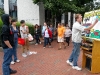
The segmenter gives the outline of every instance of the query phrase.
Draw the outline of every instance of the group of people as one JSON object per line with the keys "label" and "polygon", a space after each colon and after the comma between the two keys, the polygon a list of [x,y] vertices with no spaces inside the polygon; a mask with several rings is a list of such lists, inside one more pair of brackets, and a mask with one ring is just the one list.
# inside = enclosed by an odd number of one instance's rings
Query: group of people
{"label": "group of people", "polygon": [[[27,57],[27,56],[32,54],[32,52],[30,52],[29,47],[29,42],[28,38],[29,30],[28,26],[25,25],[25,21],[23,20],[20,21],[20,27],[19,29],[16,25],[16,21],[15,19],[11,19],[11,17],[7,14],[5,14],[1,16],[1,18],[3,22],[3,24],[1,32],[1,36],[2,46],[4,53],[4,60],[2,65],[3,75],[8,75],[17,73],[17,71],[10,68],[10,64],[13,64],[17,62],[21,62],[20,61],[17,57],[17,50],[18,40],[18,36],[21,35],[21,38],[25,40],[25,45],[22,45],[22,55],[23,57]],[[73,48],[72,53],[70,57],[66,62],[70,65],[71,65],[73,69],[80,70],[81,70],[81,68],[77,66],[79,65],[77,63],[80,51],[81,41],[82,43],[81,33],[84,31],[90,30],[98,21],[97,19],[93,24],[86,28],[85,27],[81,25],[82,19],[82,18],[81,14],[76,14],[75,18],[76,22],[73,25],[72,32],[68,25],[66,26],[65,27],[63,23],[58,23],[58,26],[56,30],[57,32],[57,42],[59,43],[59,47],[58,50],[61,50],[62,49],[62,45],[63,45],[65,50],[67,45],[68,45],[69,47],[70,39],[72,36]],[[53,32],[55,31],[52,25],[48,26],[45,21],[44,24],[42,28],[42,36],[44,40],[44,43],[43,48],[45,49],[48,44],[50,48],[51,46],[52,48],[51,44],[53,40],[53,37],[55,33]],[[41,44],[40,36],[41,34],[41,30],[37,24],[36,23],[34,33],[34,37],[36,41],[35,45]],[[67,44],[66,43],[67,41]]]}

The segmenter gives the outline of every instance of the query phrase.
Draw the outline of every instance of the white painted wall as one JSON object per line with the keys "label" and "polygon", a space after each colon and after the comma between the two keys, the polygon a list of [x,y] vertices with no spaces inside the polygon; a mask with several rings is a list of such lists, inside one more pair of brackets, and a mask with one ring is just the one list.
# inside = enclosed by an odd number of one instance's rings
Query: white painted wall
{"label": "white painted wall", "polygon": [[7,14],[9,14],[9,0],[4,0],[4,12]]}
{"label": "white painted wall", "polygon": [[17,11],[18,17],[18,21],[23,20],[24,20],[29,23],[30,23],[34,24],[32,25],[39,24],[40,21],[39,16],[39,6],[35,4],[33,4],[32,0],[17,0],[17,9],[18,13]]}

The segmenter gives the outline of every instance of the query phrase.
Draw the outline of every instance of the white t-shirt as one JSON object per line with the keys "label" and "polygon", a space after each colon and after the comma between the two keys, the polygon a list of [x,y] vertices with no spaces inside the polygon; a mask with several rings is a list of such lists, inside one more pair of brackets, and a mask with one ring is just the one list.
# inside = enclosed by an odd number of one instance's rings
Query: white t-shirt
{"label": "white t-shirt", "polygon": [[72,32],[72,41],[77,43],[81,43],[82,40],[81,35],[85,28],[85,27],[80,24],[79,22],[75,22],[73,25]]}
{"label": "white t-shirt", "polygon": [[45,30],[45,35],[43,36],[48,38],[49,36],[48,30]]}
{"label": "white t-shirt", "polygon": [[65,32],[65,37],[70,37],[72,33],[73,32],[69,29],[66,29]]}
{"label": "white t-shirt", "polygon": [[[21,38],[25,39],[25,38],[28,38],[28,34],[25,34],[23,32],[26,32],[27,31],[26,26],[24,26],[22,27],[22,26],[20,26],[20,34],[21,34]],[[22,31],[23,31],[23,32]]]}

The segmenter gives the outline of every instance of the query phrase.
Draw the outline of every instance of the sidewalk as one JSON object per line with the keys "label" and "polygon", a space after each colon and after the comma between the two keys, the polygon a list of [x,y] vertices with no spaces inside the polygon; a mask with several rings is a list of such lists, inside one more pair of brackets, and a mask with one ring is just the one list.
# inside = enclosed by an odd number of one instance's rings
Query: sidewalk
{"label": "sidewalk", "polygon": [[[100,74],[92,74],[88,71],[85,69],[84,69],[81,71],[77,71],[72,69],[71,66],[69,66],[66,62],[66,61],[69,57],[72,50],[72,44],[68,47],[66,49],[58,50],[58,44],[55,40],[52,44],[53,48],[47,48],[43,49],[43,44],[35,46],[34,44],[31,44],[30,49],[30,51],[36,51],[37,53],[38,54],[34,54],[25,58],[21,56],[21,52],[22,53],[20,46],[18,49],[18,58],[22,61],[19,63],[17,63],[13,65],[11,65],[12,69],[14,69],[18,71],[16,74],[13,75],[100,75]],[[1,66],[3,59],[3,52],[0,52],[0,75],[2,75],[2,64]],[[79,62],[78,63],[81,68],[82,60],[82,50],[79,58]]]}

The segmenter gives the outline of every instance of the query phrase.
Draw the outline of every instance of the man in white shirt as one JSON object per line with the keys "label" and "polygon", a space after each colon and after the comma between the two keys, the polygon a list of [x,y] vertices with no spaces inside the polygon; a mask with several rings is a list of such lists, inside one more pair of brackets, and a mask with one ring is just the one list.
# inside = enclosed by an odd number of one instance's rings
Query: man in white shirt
{"label": "man in white shirt", "polygon": [[95,26],[95,25],[98,21],[96,18],[95,22],[88,27],[86,29],[85,27],[81,25],[82,19],[82,18],[81,14],[76,14],[75,19],[76,21],[73,25],[72,32],[72,36],[73,48],[72,55],[71,53],[70,57],[66,62],[70,65],[71,65],[73,69],[80,70],[82,69],[79,67],[78,67],[77,63],[80,52],[81,40],[82,42],[81,34],[84,30],[85,31],[89,30]]}

